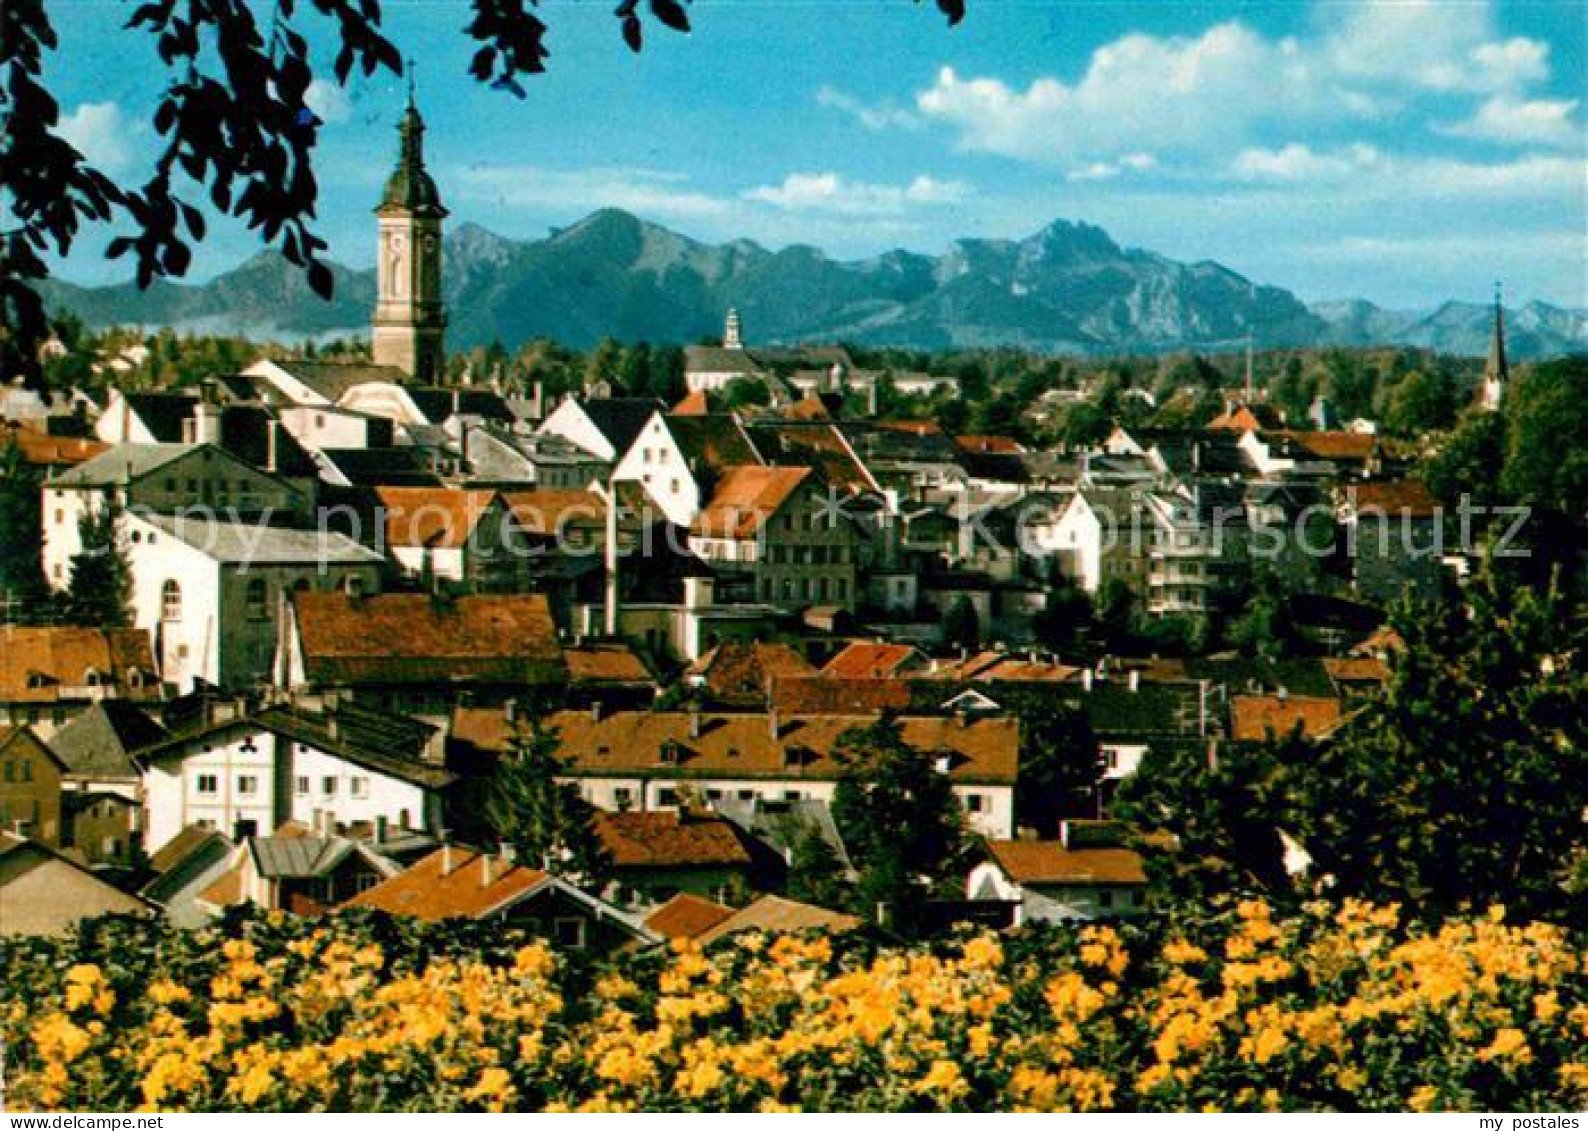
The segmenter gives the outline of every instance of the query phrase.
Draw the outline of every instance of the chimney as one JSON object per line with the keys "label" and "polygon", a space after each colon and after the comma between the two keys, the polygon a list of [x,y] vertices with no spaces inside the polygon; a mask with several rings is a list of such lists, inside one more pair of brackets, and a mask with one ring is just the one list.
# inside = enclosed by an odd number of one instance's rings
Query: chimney
{"label": "chimney", "polygon": [[868,416],[873,418],[877,416],[879,410],[878,401],[878,380],[874,375],[867,385],[867,398]]}
{"label": "chimney", "polygon": [[618,500],[615,480],[609,478],[606,493],[606,521],[604,554],[605,574],[605,635],[610,638],[617,637],[619,614],[618,538]]}
{"label": "chimney", "polygon": [[326,727],[329,738],[334,742],[339,741],[339,724],[337,716],[333,713],[329,713],[326,717]]}
{"label": "chimney", "polygon": [[1090,667],[1082,670],[1081,675],[1081,679],[1083,691],[1088,692],[1092,691],[1094,680],[1094,672]]}
{"label": "chimney", "polygon": [[769,730],[769,735],[772,741],[778,741],[780,732],[780,720],[779,715],[776,709],[772,707],[767,714]]}
{"label": "chimney", "polygon": [[493,881],[492,868],[493,856],[485,852],[480,853],[481,873],[481,888],[488,888]]}
{"label": "chimney", "polygon": [[193,433],[193,442],[197,444],[218,444],[221,438],[220,409],[205,395],[194,406],[192,419]]}
{"label": "chimney", "polygon": [[1127,681],[1128,689],[1132,692],[1139,691],[1140,671],[1137,669],[1131,669],[1128,674]]}
{"label": "chimney", "polygon": [[517,721],[517,702],[516,698],[509,698],[504,705],[504,719],[509,726],[515,725]]}
{"label": "chimney", "polygon": [[1060,820],[1060,838],[1062,846],[1067,850],[1071,848],[1071,820]]}
{"label": "chimney", "polygon": [[589,708],[590,718],[592,722],[599,722],[602,716],[602,704],[599,697],[592,699]]}
{"label": "chimney", "polygon": [[440,877],[446,877],[452,873],[454,861],[453,856],[453,849],[450,841],[444,840],[441,849],[441,858]]}
{"label": "chimney", "polygon": [[700,737],[701,727],[701,714],[698,704],[691,704],[689,712],[689,735],[692,740],[696,740]]}
{"label": "chimney", "polygon": [[278,449],[279,441],[278,436],[279,422],[273,418],[267,421],[266,438],[265,470],[270,473],[275,473],[278,469]]}
{"label": "chimney", "polygon": [[529,409],[529,415],[532,420],[537,422],[544,418],[544,393],[543,384],[539,379],[533,383]]}

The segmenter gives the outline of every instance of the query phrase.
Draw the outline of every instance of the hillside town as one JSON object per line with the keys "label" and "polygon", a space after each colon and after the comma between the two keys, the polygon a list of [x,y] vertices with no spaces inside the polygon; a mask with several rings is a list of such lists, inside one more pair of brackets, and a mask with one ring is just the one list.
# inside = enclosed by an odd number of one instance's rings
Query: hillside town
{"label": "hillside town", "polygon": [[[411,101],[377,212],[379,290],[367,360],[273,353],[175,387],[4,394],[6,465],[37,484],[41,594],[15,586],[0,597],[0,934],[52,935],[106,912],[158,917],[190,929],[245,907],[311,917],[342,907],[527,927],[561,950],[628,951],[686,938],[702,945],[749,930],[909,930],[1128,919],[1153,911],[1146,852],[1176,852],[1177,838],[1116,801],[1154,758],[1223,765],[1276,741],[1329,744],[1382,692],[1405,645],[1390,613],[1459,589],[1504,551],[1502,536],[1454,540],[1423,449],[1315,398],[1304,420],[1278,408],[1250,375],[1217,392],[1216,412],[1173,428],[1112,419],[1092,442],[1041,445],[888,415],[899,396],[957,396],[955,377],[865,368],[842,345],[762,346],[736,310],[724,310],[721,341],[684,349],[684,396],[674,404],[600,381],[552,396],[449,363],[441,285],[444,196],[424,161],[422,116]],[[882,876],[875,842],[938,821],[955,830],[955,852],[924,848],[902,878]],[[1491,349],[1467,417],[1500,414],[1513,384],[1498,300]],[[1317,863],[1306,838],[1278,827],[1286,870],[1301,883]],[[864,807],[892,787],[904,801],[899,827]]]}

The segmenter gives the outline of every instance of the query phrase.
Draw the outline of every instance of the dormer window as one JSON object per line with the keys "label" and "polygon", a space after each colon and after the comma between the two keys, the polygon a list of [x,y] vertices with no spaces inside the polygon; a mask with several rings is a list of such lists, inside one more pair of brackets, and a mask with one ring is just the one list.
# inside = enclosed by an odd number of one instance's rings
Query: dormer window
{"label": "dormer window", "polygon": [[669,741],[662,744],[659,750],[659,754],[662,764],[676,766],[682,761],[682,746],[676,742]]}
{"label": "dormer window", "polygon": [[90,667],[85,671],[84,678],[84,685],[91,688],[96,688],[102,685],[102,675],[95,669]]}

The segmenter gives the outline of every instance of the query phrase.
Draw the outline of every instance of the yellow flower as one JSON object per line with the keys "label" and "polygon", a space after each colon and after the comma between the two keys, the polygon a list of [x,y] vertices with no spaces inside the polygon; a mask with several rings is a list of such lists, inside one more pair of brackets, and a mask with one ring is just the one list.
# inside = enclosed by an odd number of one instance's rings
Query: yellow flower
{"label": "yellow flower", "polygon": [[1519,1029],[1512,1027],[1499,1029],[1490,1045],[1477,1054],[1480,1060],[1489,1061],[1500,1059],[1508,1059],[1520,1063],[1526,1063],[1532,1059],[1532,1053],[1528,1047],[1525,1034]]}
{"label": "yellow flower", "polygon": [[500,1067],[489,1067],[484,1069],[475,1085],[462,1094],[466,1101],[482,1105],[489,1111],[499,1113],[505,1111],[517,1097],[516,1089],[512,1086],[510,1074]]}
{"label": "yellow flower", "polygon": [[957,1065],[947,1059],[937,1059],[932,1062],[927,1073],[915,1086],[916,1092],[937,1096],[943,1103],[951,1103],[969,1091]]}
{"label": "yellow flower", "polygon": [[1207,953],[1201,948],[1182,939],[1176,939],[1165,945],[1162,952],[1164,959],[1171,964],[1179,965],[1207,960]]}
{"label": "yellow flower", "polygon": [[1434,1110],[1435,1104],[1438,1098],[1438,1089],[1431,1085],[1424,1085],[1414,1090],[1408,1098],[1407,1105],[1415,1112],[1424,1113]]}

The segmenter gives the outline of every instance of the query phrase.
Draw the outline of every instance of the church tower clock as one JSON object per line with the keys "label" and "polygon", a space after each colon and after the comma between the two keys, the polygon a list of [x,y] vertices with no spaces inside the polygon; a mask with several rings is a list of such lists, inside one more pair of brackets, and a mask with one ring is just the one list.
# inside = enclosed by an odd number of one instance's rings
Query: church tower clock
{"label": "church tower clock", "polygon": [[446,316],[441,295],[441,224],[447,214],[435,184],[423,165],[423,121],[416,107],[411,81],[408,105],[399,127],[400,154],[377,209],[379,236],[377,276],[378,294],[373,320],[372,353],[375,363],[398,367],[417,385],[441,384],[445,374],[444,335]]}

